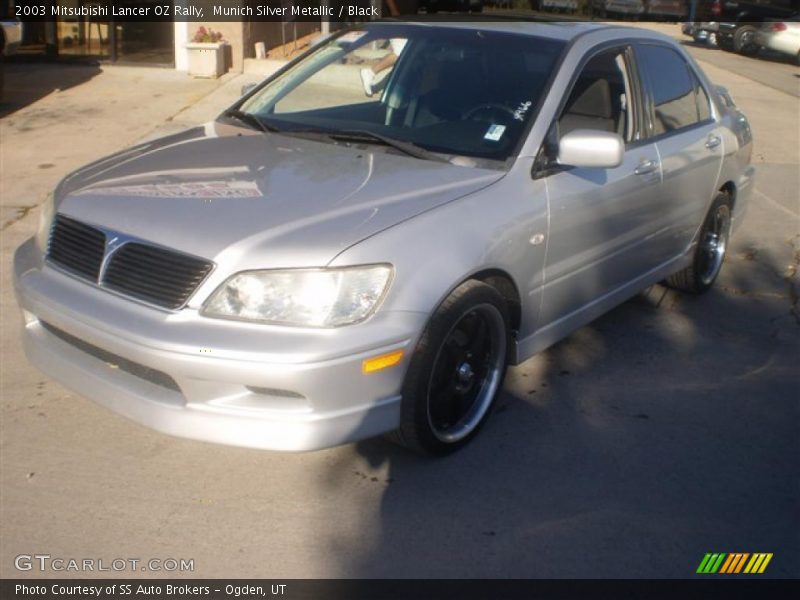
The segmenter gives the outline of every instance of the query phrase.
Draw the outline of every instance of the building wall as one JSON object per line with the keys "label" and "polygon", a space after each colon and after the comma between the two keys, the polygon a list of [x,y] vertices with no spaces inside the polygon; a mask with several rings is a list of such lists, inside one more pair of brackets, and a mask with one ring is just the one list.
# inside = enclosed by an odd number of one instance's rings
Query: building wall
{"label": "building wall", "polygon": [[243,23],[244,54],[244,58],[255,58],[255,43],[260,42],[265,43],[267,51],[283,44],[284,39],[286,44],[291,44],[295,38],[299,39],[309,34],[320,30],[321,22],[261,22],[253,21]]}
{"label": "building wall", "polygon": [[187,52],[183,45],[189,40],[189,24],[181,21],[175,21],[174,26],[175,54],[175,68],[179,71],[188,71],[188,59]]}

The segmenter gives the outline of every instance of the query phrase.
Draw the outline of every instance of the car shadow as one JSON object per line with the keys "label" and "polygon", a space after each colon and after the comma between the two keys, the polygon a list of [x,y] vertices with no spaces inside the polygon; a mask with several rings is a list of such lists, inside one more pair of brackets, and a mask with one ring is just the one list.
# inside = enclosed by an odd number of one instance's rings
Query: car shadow
{"label": "car shadow", "polygon": [[683,46],[694,48],[719,49],[718,46],[705,42],[698,42],[694,40],[680,40],[679,43]]}
{"label": "car shadow", "polygon": [[492,418],[474,442],[451,456],[431,459],[417,456],[378,438],[361,442],[350,452],[337,452],[322,483],[332,519],[340,512],[336,502],[355,486],[380,486],[383,496],[376,516],[364,515],[363,530],[354,538],[349,533],[327,540],[329,557],[340,562],[339,572],[348,577],[475,577],[691,577],[705,552],[713,551],[774,551],[771,576],[788,577],[800,567],[795,538],[800,520],[794,508],[800,491],[795,472],[799,446],[796,357],[800,354],[800,321],[795,284],[781,268],[784,260],[746,241],[738,244],[715,288],[703,296],[684,295],[657,285],[509,372]]}
{"label": "car shadow", "polygon": [[761,49],[758,53],[751,57],[753,58],[760,59],[765,61],[784,64],[794,65],[793,58],[787,54],[775,52],[765,49]]}
{"label": "car shadow", "polygon": [[13,57],[0,62],[2,73],[2,92],[0,96],[0,118],[5,117],[31,104],[55,91],[64,90],[82,84],[99,74],[101,70],[97,64],[87,63],[71,63],[36,61],[24,58]]}

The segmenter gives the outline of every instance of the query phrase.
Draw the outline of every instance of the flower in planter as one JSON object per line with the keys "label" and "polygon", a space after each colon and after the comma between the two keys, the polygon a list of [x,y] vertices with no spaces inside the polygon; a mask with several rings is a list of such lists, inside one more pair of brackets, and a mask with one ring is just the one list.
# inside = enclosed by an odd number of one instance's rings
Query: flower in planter
{"label": "flower in planter", "polygon": [[211,29],[207,29],[203,26],[200,26],[194,35],[192,41],[195,43],[218,43],[222,41],[224,35],[220,32],[216,32]]}

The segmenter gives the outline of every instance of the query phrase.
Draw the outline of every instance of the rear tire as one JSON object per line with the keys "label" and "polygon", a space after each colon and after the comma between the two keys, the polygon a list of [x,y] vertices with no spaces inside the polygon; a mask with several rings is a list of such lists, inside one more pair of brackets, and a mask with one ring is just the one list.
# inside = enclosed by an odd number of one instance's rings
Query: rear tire
{"label": "rear tire", "polygon": [[727,193],[720,193],[715,199],[707,215],[700,233],[692,262],[689,266],[667,278],[666,283],[672,288],[685,292],[696,294],[702,294],[712,287],[722,267],[729,242],[731,219],[731,200]]}
{"label": "rear tire", "polygon": [[744,25],[737,28],[733,38],[733,48],[738,53],[747,56],[753,56],[758,52],[759,46],[754,42],[757,31],[756,27],[749,25]]}
{"label": "rear tire", "polygon": [[423,454],[444,455],[463,447],[476,435],[488,418],[505,376],[509,343],[509,311],[505,300],[495,288],[475,280],[469,280],[454,290],[434,312],[413,354],[402,390],[401,420],[399,429],[388,436],[391,440]]}

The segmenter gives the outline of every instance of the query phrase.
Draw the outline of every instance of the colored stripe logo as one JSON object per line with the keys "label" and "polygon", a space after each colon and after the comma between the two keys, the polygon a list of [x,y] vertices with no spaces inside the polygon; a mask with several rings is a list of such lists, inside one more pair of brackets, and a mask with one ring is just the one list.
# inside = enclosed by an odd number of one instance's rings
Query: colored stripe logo
{"label": "colored stripe logo", "polygon": [[706,553],[696,571],[699,574],[737,574],[741,573],[750,574],[762,574],[773,557],[773,553]]}

